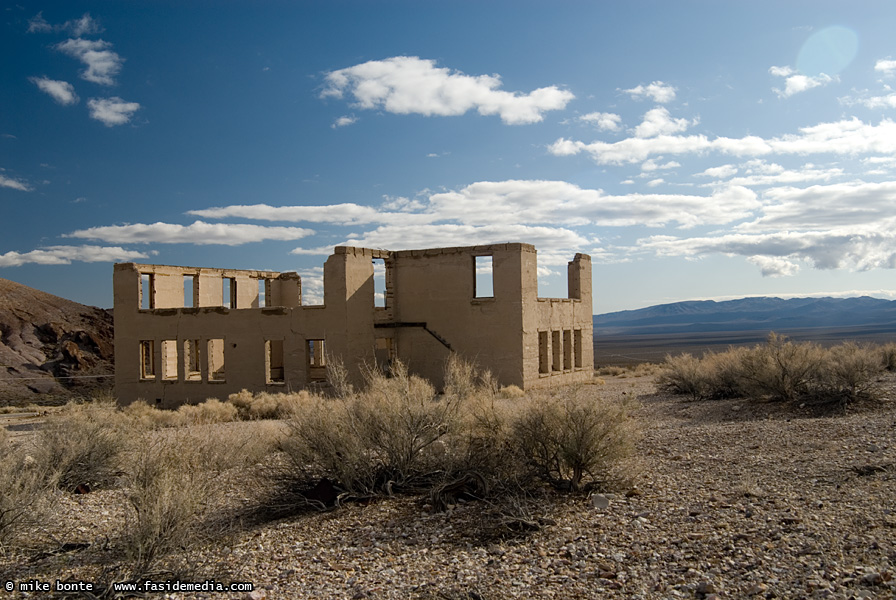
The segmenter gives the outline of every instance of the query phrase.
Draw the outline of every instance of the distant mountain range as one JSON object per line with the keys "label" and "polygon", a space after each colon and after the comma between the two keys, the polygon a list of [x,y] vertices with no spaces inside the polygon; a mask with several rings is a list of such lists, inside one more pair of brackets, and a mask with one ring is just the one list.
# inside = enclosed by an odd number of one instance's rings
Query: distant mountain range
{"label": "distant mountain range", "polygon": [[747,298],[721,302],[711,301],[689,301],[653,306],[641,309],[601,314],[594,317],[595,336],[658,335],[710,332],[759,331],[780,331],[817,328],[873,327],[885,331],[896,331],[896,302],[863,296],[855,298],[803,298],[785,299],[770,297]]}

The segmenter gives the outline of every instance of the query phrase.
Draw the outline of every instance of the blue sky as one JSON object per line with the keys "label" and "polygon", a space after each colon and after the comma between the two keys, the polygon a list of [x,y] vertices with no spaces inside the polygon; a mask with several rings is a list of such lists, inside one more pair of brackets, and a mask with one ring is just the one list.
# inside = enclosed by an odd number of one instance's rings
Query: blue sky
{"label": "blue sky", "polygon": [[819,295],[896,297],[896,37],[896,4],[889,2],[164,2],[75,2],[7,2],[2,14],[0,89],[0,276],[85,303],[111,307],[112,263],[123,261],[300,272],[309,301],[321,297],[320,268],[334,246],[346,244],[395,249],[524,241],[538,247],[540,294],[565,297],[565,264],[578,251],[592,255],[596,314],[688,299]]}

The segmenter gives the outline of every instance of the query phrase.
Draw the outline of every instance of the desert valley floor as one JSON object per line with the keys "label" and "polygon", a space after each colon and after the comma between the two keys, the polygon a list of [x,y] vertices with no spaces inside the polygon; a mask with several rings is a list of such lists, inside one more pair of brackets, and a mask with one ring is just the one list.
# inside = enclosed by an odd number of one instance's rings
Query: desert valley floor
{"label": "desert valley floor", "polygon": [[[523,534],[501,530],[490,506],[483,502],[460,503],[445,512],[433,512],[425,499],[402,497],[346,506],[324,513],[307,513],[243,528],[190,558],[193,580],[252,581],[255,591],[230,594],[167,594],[166,598],[440,598],[444,599],[563,598],[893,598],[896,593],[896,398],[893,374],[886,375],[883,403],[840,410],[727,400],[694,402],[656,393],[652,375],[609,375],[587,388],[598,398],[630,398],[642,429],[637,458],[630,466],[631,484],[602,492],[599,498],[557,495],[539,507],[540,529]],[[76,496],[64,495],[65,538],[56,541],[74,551],[0,557],[0,580],[102,579],[108,542],[125,523],[112,490]],[[234,503],[252,500],[241,493]]]}

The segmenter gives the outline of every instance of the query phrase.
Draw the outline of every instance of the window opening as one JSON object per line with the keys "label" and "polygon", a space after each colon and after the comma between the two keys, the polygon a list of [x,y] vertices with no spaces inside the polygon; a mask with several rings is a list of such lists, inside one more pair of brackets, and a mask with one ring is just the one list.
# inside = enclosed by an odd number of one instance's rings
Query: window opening
{"label": "window opening", "polygon": [[198,277],[194,275],[184,275],[183,279],[184,295],[183,307],[187,308],[198,307]]}
{"label": "window opening", "polygon": [[552,371],[561,371],[561,331],[551,331],[552,361]]}
{"label": "window opening", "polygon": [[165,380],[178,380],[178,367],[177,369],[178,359],[177,344],[176,340],[163,340],[161,343],[161,350],[162,378]]}
{"label": "window opening", "polygon": [[222,277],[222,303],[224,307],[233,309],[237,308],[236,295],[237,287],[235,278],[227,277]]}
{"label": "window opening", "polygon": [[386,270],[385,259],[372,259],[374,276],[373,275],[374,291],[374,307],[386,308]]}
{"label": "window opening", "polygon": [[582,330],[574,330],[574,364],[576,368],[581,368],[583,363],[582,362]]}
{"label": "window opening", "polygon": [[190,381],[201,381],[200,352],[200,340],[192,340],[184,340],[184,368],[185,380]]}
{"label": "window opening", "polygon": [[474,288],[474,298],[494,298],[493,283],[493,256],[476,256],[474,263],[475,267]]}
{"label": "window opening", "polygon": [[548,338],[548,331],[539,331],[538,336],[539,364],[539,373],[546,374],[550,372],[549,361]]}
{"label": "window opening", "polygon": [[153,292],[154,288],[154,274],[141,274],[140,289],[140,308],[144,310],[149,310],[155,308],[154,296]]}
{"label": "window opening", "polygon": [[285,383],[284,372],[283,349],[283,340],[266,340],[266,365],[267,383]]}
{"label": "window opening", "polygon": [[260,278],[258,281],[258,297],[257,306],[261,308],[269,306],[268,302],[270,298],[269,291],[270,293],[270,284],[268,279]]}
{"label": "window opening", "polygon": [[308,376],[309,382],[322,382],[327,380],[326,365],[326,357],[325,340],[321,339],[307,339],[308,365]]}
{"label": "window opening", "polygon": [[209,339],[207,343],[208,379],[208,381],[214,381],[221,382],[225,381],[224,343],[224,339]]}
{"label": "window opening", "polygon": [[572,368],[572,332],[569,330],[563,330],[563,370],[569,370]]}
{"label": "window opening", "polygon": [[140,379],[155,379],[156,374],[155,370],[154,351],[154,340],[144,340],[139,343],[140,351]]}

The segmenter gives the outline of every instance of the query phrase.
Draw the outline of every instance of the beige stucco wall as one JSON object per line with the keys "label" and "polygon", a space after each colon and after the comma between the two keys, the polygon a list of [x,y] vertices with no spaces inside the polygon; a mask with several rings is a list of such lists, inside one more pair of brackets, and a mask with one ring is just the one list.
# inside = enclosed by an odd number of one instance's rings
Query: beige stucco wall
{"label": "beige stucco wall", "polygon": [[[362,384],[362,365],[372,365],[377,338],[388,338],[396,355],[413,371],[442,386],[442,371],[450,349],[492,372],[502,385],[517,385],[524,388],[590,378],[593,369],[591,279],[591,264],[588,255],[578,255],[569,265],[569,299],[538,299],[536,248],[527,244],[501,244],[495,245],[391,252],[339,246],[324,264],[324,305],[302,306],[300,277],[294,273],[180,267],[127,263],[115,265],[114,278],[115,307],[116,394],[124,404],[140,398],[167,408],[243,390],[276,392],[302,389],[309,384],[308,340],[325,340],[327,354],[340,358],[356,386]],[[548,332],[549,340],[557,330],[569,353],[573,331],[580,336],[579,366],[539,373],[539,332]],[[475,298],[475,259],[478,255],[492,257],[493,297]],[[386,265],[386,308],[374,307],[373,259],[383,259]],[[268,340],[283,341],[283,377],[273,382],[267,379],[271,359],[265,345]],[[167,340],[177,340],[177,377],[164,378],[162,343]],[[209,380],[209,353],[222,344],[225,369],[224,381]],[[189,376],[184,341],[197,339],[201,357],[199,375]],[[152,341],[155,375],[141,380],[141,341]],[[152,303],[142,300],[141,273],[153,277]],[[222,291],[225,277],[235,284],[236,308],[225,307],[230,301]],[[265,281],[264,307],[260,307],[259,280]]]}

